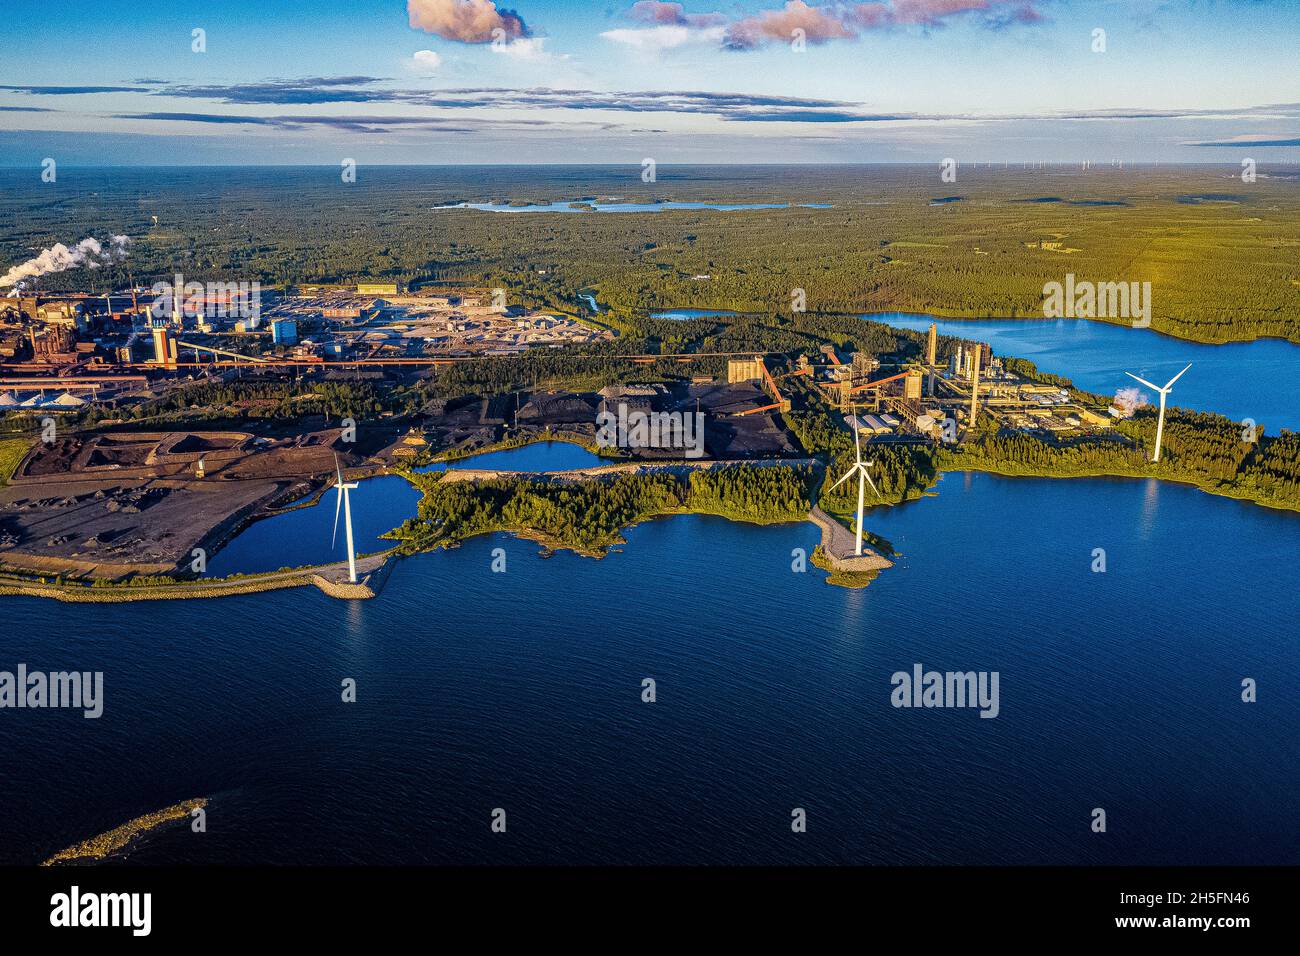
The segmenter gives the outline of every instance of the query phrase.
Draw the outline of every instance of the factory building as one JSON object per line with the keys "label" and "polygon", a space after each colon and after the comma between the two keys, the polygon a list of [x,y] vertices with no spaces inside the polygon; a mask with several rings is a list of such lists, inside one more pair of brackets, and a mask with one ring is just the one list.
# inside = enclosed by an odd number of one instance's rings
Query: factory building
{"label": "factory building", "polygon": [[279,319],[271,322],[272,342],[277,345],[293,345],[298,343],[298,329],[297,322],[292,319]]}
{"label": "factory building", "polygon": [[728,384],[735,384],[740,382],[759,379],[763,379],[763,371],[761,359],[757,357],[753,359],[731,359],[728,363]]}
{"label": "factory building", "polygon": [[930,438],[937,439],[941,438],[943,428],[942,424],[943,418],[927,412],[917,416],[915,423],[916,429],[923,435]]}
{"label": "factory building", "polygon": [[991,348],[978,343],[972,346],[960,345],[950,358],[948,370],[952,377],[971,381],[977,377],[978,372],[987,368],[991,359]]}
{"label": "factory building", "polygon": [[171,327],[164,322],[155,320],[152,327],[152,332],[154,348],[154,363],[168,369],[175,369],[177,365],[177,345]]}
{"label": "factory building", "polygon": [[356,289],[358,295],[396,295],[400,294],[400,283],[358,283]]}
{"label": "factory building", "polygon": [[52,324],[39,334],[35,328],[29,328],[28,335],[33,358],[39,360],[58,355],[67,355],[76,351],[77,343],[76,334],[71,326],[60,324]]}
{"label": "factory building", "polygon": [[78,333],[83,334],[89,332],[89,320],[82,304],[68,301],[50,301],[34,306],[28,314],[40,324],[64,326]]}

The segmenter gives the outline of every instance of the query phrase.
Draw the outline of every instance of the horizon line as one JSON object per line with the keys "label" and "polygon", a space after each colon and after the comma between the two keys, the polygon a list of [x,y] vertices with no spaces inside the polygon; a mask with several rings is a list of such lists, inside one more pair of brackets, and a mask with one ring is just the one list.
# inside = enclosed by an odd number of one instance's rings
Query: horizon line
{"label": "horizon line", "polygon": [[[60,169],[125,169],[281,168],[338,169],[340,164],[332,163],[116,163],[86,164],[60,163]],[[552,168],[642,168],[640,161],[621,163],[423,163],[357,162],[357,166],[404,168],[481,168],[485,167],[523,169]],[[818,162],[781,162],[657,163],[655,168],[720,167],[744,168],[781,167],[876,167],[880,166],[927,167],[937,165],[932,161],[897,161],[851,162],[822,161]],[[973,160],[958,163],[958,167],[989,167],[1033,164],[1045,167],[1076,167],[1085,160]],[[1163,167],[1224,166],[1239,168],[1240,162],[1227,160],[1183,161],[1122,160],[1124,167]],[[0,170],[40,170],[40,162],[33,164],[0,164]],[[1089,161],[1096,169],[1115,168],[1110,161]],[[1274,166],[1300,166],[1300,159],[1269,163]]]}

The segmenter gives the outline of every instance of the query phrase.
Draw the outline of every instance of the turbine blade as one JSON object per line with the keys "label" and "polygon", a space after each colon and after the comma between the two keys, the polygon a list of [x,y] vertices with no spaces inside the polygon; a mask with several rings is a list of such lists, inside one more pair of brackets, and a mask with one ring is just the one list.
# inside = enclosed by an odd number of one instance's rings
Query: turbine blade
{"label": "turbine blade", "polygon": [[1125,372],[1125,374],[1152,389],[1158,392],[1162,391],[1161,388],[1146,380],[1130,373]]}
{"label": "turbine blade", "polygon": [[851,477],[854,473],[855,469],[851,469],[827,490],[832,491]]}
{"label": "turbine blade", "polygon": [[336,506],[336,510],[334,518],[334,525],[331,540],[331,551],[335,546],[337,535],[339,515],[343,500],[344,492],[340,486],[337,490]]}
{"label": "turbine blade", "polygon": [[864,467],[862,474],[871,488],[876,497],[881,497],[879,492],[866,469]]}
{"label": "turbine blade", "polygon": [[1170,389],[1175,382],[1191,367],[1191,362],[1187,366],[1170,380],[1165,387],[1166,391]]}

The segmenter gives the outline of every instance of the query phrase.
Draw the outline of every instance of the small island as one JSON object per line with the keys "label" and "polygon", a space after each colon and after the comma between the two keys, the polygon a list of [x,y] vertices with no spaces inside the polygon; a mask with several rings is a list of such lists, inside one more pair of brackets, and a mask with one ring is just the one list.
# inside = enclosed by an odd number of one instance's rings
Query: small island
{"label": "small island", "polygon": [[172,806],[137,817],[111,830],[62,850],[42,862],[42,866],[98,862],[124,849],[147,834],[191,817],[194,811],[205,809],[208,804],[208,798],[200,797],[183,801]]}

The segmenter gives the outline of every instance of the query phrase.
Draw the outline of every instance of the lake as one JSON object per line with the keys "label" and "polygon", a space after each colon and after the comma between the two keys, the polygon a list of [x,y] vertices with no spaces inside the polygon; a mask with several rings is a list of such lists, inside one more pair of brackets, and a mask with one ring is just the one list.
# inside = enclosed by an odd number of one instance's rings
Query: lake
{"label": "lake", "polygon": [[[901,549],[901,560],[864,591],[828,587],[820,571],[792,572],[792,549],[812,550],[819,533],[810,523],[758,527],[695,515],[652,521],[629,530],[627,546],[599,561],[562,552],[540,561],[538,545],[499,533],[398,563],[378,599],[344,603],[309,588],[228,598],[101,606],[6,597],[0,665],[104,671],[105,713],[96,721],[71,711],[13,710],[1,714],[0,863],[27,863],[146,812],[192,796],[212,795],[206,834],[179,827],[149,838],[127,857],[133,863],[1217,863],[1300,864],[1300,711],[1295,568],[1299,516],[1144,480],[1042,480],[951,473],[932,498],[869,513],[867,524]],[[930,669],[998,671],[1000,716],[981,720],[974,711],[893,709],[890,675],[918,663]],[[1241,678],[1258,680],[1259,703],[1241,703]],[[808,833],[790,833],[791,808],[807,809]],[[1093,807],[1107,809],[1108,833],[1090,832]],[[508,834],[490,833],[489,814],[506,809]],[[340,702],[342,679],[357,680],[357,703]],[[641,681],[657,681],[657,702],[641,703]],[[507,572],[492,572],[493,548],[506,549]],[[1090,571],[1096,547],[1106,549],[1107,572]]]}
{"label": "lake", "polygon": [[[989,343],[997,354],[1031,359],[1041,370],[1070,378],[1076,386],[1087,391],[1112,395],[1121,387],[1137,386],[1153,403],[1159,396],[1125,376],[1128,371],[1161,386],[1190,362],[1194,367],[1173,387],[1169,405],[1219,413],[1239,422],[1249,418],[1273,436],[1283,429],[1300,430],[1300,345],[1277,339],[1210,345],[1174,338],[1149,330],[1079,319],[938,319],[927,315],[897,312],[862,315],[866,319],[925,333],[933,321],[941,334]],[[724,310],[677,309],[652,314],[653,318],[682,319],[738,314]]]}
{"label": "lake", "polygon": [[[253,573],[346,560],[346,545],[341,516],[338,533],[333,535],[337,493],[332,487],[326,489],[317,505],[298,508],[254,522],[208,560],[208,576],[223,577],[233,573]],[[360,480],[358,488],[349,494],[357,555],[387,550],[395,546],[395,542],[382,536],[415,515],[420,493],[402,476],[388,475]],[[449,468],[477,468],[523,471],[562,470],[609,463],[581,447],[572,443],[552,441],[473,456],[447,464],[437,463],[418,470],[439,471]]]}
{"label": "lake", "polygon": [[817,203],[717,203],[682,201],[670,201],[651,203],[581,201],[581,205],[574,205],[575,201],[556,201],[545,204],[515,205],[499,203],[463,203],[446,206],[432,207],[436,210],[467,208],[481,211],[519,213],[542,213],[547,212],[570,213],[598,212],[611,213],[653,213],[669,210],[692,210],[725,211],[800,208],[813,208],[820,209],[833,208],[831,204]]}
{"label": "lake", "polygon": [[652,313],[649,318],[658,319],[680,321],[692,319],[742,315],[733,311],[713,309],[682,308]]}
{"label": "lake", "polygon": [[569,470],[611,464],[616,460],[602,458],[578,444],[562,441],[539,441],[520,447],[478,454],[444,464],[438,463],[419,470],[424,471],[436,471],[446,469],[483,469],[522,472],[535,472]]}
{"label": "lake", "polygon": [[[234,573],[253,573],[346,560],[346,544],[341,513],[336,537],[334,531],[337,491],[331,486],[324,491],[316,505],[296,508],[252,523],[213,555],[207,561],[207,575],[221,578]],[[405,478],[394,475],[362,479],[350,496],[356,554],[364,554],[387,550],[395,546],[396,542],[380,537],[414,515],[421,495]]]}
{"label": "lake", "polygon": [[1278,339],[1211,345],[1170,337],[1150,330],[1079,319],[949,320],[904,313],[888,313],[863,316],[892,326],[924,332],[935,321],[941,334],[982,341],[991,344],[996,354],[1012,355],[1032,360],[1040,369],[1069,377],[1082,390],[1112,395],[1121,387],[1137,386],[1154,403],[1159,395],[1126,377],[1127,371],[1162,386],[1190,362],[1193,367],[1176,383],[1169,399],[1170,406],[1217,412],[1239,422],[1249,417],[1273,436],[1281,429],[1300,430],[1300,346]]}

